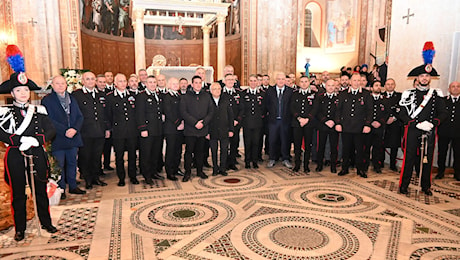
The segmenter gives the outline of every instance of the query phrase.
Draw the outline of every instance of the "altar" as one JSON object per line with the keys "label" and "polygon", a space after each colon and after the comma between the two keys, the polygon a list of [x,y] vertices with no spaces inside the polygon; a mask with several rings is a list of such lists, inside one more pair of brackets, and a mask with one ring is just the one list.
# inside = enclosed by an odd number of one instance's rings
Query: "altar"
{"label": "altar", "polygon": [[[194,66],[149,66],[147,70],[148,75],[152,75],[156,76],[160,74],[165,75],[166,79],[173,77],[178,79],[182,78],[186,78],[190,83],[192,78],[195,74],[195,72],[198,67]],[[206,73],[206,79],[205,81],[209,83],[214,81],[213,77],[214,75],[214,70],[212,66],[199,66],[204,69]]]}

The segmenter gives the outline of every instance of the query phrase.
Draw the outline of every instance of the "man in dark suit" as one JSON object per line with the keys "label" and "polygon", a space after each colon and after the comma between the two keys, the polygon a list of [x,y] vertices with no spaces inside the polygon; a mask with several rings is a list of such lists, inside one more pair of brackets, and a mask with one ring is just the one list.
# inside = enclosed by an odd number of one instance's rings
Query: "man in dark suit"
{"label": "man in dark suit", "polygon": [[387,107],[388,113],[389,111],[389,116],[387,120],[386,125],[384,140],[385,147],[390,148],[390,169],[393,171],[398,171],[396,164],[396,160],[398,152],[399,147],[401,146],[402,128],[402,122],[398,119],[398,115],[397,111],[398,103],[401,98],[401,93],[395,91],[396,84],[393,78],[388,78],[384,86],[386,91],[381,94],[386,98]]}
{"label": "man in dark suit", "polygon": [[315,108],[316,112],[316,117],[318,121],[318,142],[317,165],[316,171],[321,172],[323,168],[323,161],[326,148],[326,141],[329,137],[330,157],[331,173],[336,173],[336,167],[338,155],[338,143],[339,135],[335,128],[335,118],[338,100],[335,91],[336,85],[334,80],[327,80],[325,86],[325,92],[317,96]]}
{"label": "man in dark suit", "polygon": [[304,168],[304,172],[306,173],[310,172],[309,163],[311,152],[311,146],[314,128],[316,127],[315,113],[314,108],[316,93],[311,90],[308,76],[302,76],[300,79],[300,86],[293,94],[291,100],[290,107],[292,115],[292,122],[294,142],[295,161],[294,172],[298,172],[301,166],[302,142],[304,139],[305,149],[303,158]]}
{"label": "man in dark suit", "polygon": [[[371,132],[366,136],[365,153],[365,158],[366,162],[365,167],[365,171],[367,171],[371,160],[372,162],[373,168],[376,173],[382,173],[381,168],[383,167],[385,155],[384,154],[384,147],[383,140],[386,123],[388,119],[389,113],[387,103],[385,98],[381,94],[381,83],[378,81],[373,81],[371,88],[371,95],[373,108],[372,111],[371,128]],[[370,151],[372,146],[372,157]]]}
{"label": "man in dark suit", "polygon": [[438,128],[438,139],[439,143],[438,150],[438,173],[435,178],[438,179],[442,179],[444,176],[445,166],[448,148],[450,142],[452,149],[453,147],[454,161],[453,165],[454,171],[454,178],[458,181],[460,181],[460,134],[459,136],[460,128],[460,113],[458,112],[460,107],[460,99],[459,101],[460,93],[460,82],[454,81],[449,86],[449,93],[450,95],[445,98],[446,107],[448,114],[447,118]]}
{"label": "man in dark suit", "polygon": [[185,166],[185,174],[183,179],[183,183],[189,181],[191,176],[192,160],[192,154],[194,154],[196,161],[197,175],[203,179],[209,178],[203,171],[203,161],[204,155],[205,137],[208,133],[209,124],[213,116],[214,108],[210,95],[204,90],[202,90],[202,80],[200,76],[194,76],[192,79],[192,91],[187,92],[187,94],[181,97],[180,110],[185,123],[184,132],[186,147],[184,162]]}
{"label": "man in dark suit", "polygon": [[101,170],[100,162],[103,150],[105,139],[105,132],[106,128],[104,111],[105,107],[105,95],[97,90],[95,86],[96,80],[94,73],[90,72],[87,72],[82,75],[83,88],[75,91],[71,94],[77,101],[84,118],[81,130],[81,134],[83,141],[83,146],[79,148],[78,157],[78,163],[80,172],[86,182],[86,189],[92,189],[92,185],[97,185],[106,186],[107,184],[99,179],[100,170]]}
{"label": "man in dark suit", "polygon": [[229,105],[233,112],[233,116],[234,135],[230,139],[230,152],[228,156],[228,169],[234,170],[238,170],[236,166],[237,162],[237,158],[239,142],[240,141],[239,134],[241,127],[241,108],[240,101],[241,97],[240,95],[241,89],[235,89],[234,86],[235,79],[233,74],[227,74],[224,79],[224,83],[222,96],[229,101]]}
{"label": "man in dark suit", "polygon": [[276,76],[276,85],[267,89],[266,95],[266,106],[268,114],[269,134],[270,149],[269,160],[267,167],[270,168],[274,166],[277,160],[281,157],[283,161],[283,165],[288,168],[292,168],[292,165],[290,161],[290,148],[291,140],[290,136],[291,128],[291,119],[290,102],[293,92],[293,90],[285,85],[286,75],[280,71]]}
{"label": "man in dark suit", "polygon": [[[66,80],[61,76],[57,76],[53,78],[52,85],[53,90],[50,94],[43,98],[42,103],[48,111],[48,115],[56,129],[56,137],[52,143],[52,153],[58,162],[62,172],[61,178],[58,184],[62,190],[66,190],[66,184],[69,184],[69,193],[74,194],[85,194],[86,192],[78,188],[76,180],[77,158],[78,147],[82,147],[83,143],[80,132],[83,122],[83,116],[80,110],[76,99],[67,92],[67,87]],[[65,193],[63,193],[62,198],[66,198]]]}
{"label": "man in dark suit", "polygon": [[363,178],[367,178],[367,174],[365,173],[364,154],[365,135],[371,131],[372,107],[372,100],[369,92],[360,87],[360,81],[361,77],[358,73],[354,73],[351,78],[350,83],[351,83],[350,88],[346,91],[341,92],[338,96],[338,105],[336,113],[336,124],[335,128],[337,132],[342,133],[343,151],[343,160],[342,169],[338,175],[341,176],[348,174],[351,154],[356,152],[356,161],[357,174]]}
{"label": "man in dark suit", "polygon": [[138,72],[138,79],[139,77],[138,87],[139,91],[143,91],[146,87],[146,83],[148,75],[147,71],[144,69],[140,69]]}
{"label": "man in dark suit", "polygon": [[[207,136],[210,145],[213,165],[213,176],[220,174],[227,177],[226,167],[227,169],[227,163],[229,140],[234,134],[234,119],[233,110],[230,104],[229,97],[225,95],[221,95],[222,89],[219,83],[212,83],[210,89],[214,106],[214,113],[211,121],[209,125],[209,133]],[[218,148],[220,145],[220,159],[218,164]]]}
{"label": "man in dark suit", "polygon": [[179,81],[175,78],[171,77],[168,81],[167,85],[169,92],[163,96],[163,112],[165,119],[163,126],[163,131],[166,141],[165,168],[168,180],[178,181],[176,174],[180,175],[179,165],[180,166],[182,151],[182,146],[184,138],[183,134],[184,122],[180,113],[180,102],[181,96],[179,93]]}
{"label": "man in dark suit", "polygon": [[162,144],[163,140],[162,136],[163,132],[163,118],[162,98],[156,93],[156,80],[154,76],[148,76],[146,84],[146,89],[139,94],[136,98],[136,116],[137,128],[140,133],[140,163],[141,173],[144,177],[146,184],[153,185],[152,179],[165,179],[156,172],[159,154],[161,153]]}
{"label": "man in dark suit", "polygon": [[242,120],[245,155],[245,168],[247,169],[251,168],[250,163],[252,163],[254,168],[259,168],[258,164],[259,154],[259,143],[261,142],[261,138],[263,126],[263,122],[266,112],[264,96],[263,91],[258,88],[258,81],[256,75],[253,74],[249,76],[249,88],[246,90],[241,92]]}
{"label": "man in dark suit", "polygon": [[126,76],[122,74],[117,74],[115,77],[115,90],[107,94],[106,99],[107,103],[105,113],[106,111],[107,132],[106,135],[111,135],[113,139],[113,144],[116,160],[116,171],[119,179],[118,186],[125,186],[125,180],[126,174],[124,164],[124,155],[125,149],[128,153],[128,175],[132,184],[139,184],[139,183],[136,177],[136,147],[138,134],[135,115],[135,98],[127,89],[127,83]]}

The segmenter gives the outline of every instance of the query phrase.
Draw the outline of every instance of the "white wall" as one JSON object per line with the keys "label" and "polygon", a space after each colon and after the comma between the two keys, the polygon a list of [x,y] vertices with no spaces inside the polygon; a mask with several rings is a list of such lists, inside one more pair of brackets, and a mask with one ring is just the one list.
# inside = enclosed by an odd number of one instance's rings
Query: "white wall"
{"label": "white wall", "polygon": [[[412,80],[407,78],[407,75],[412,68],[423,64],[422,52],[423,46],[426,41],[433,41],[436,53],[433,63],[433,66],[441,76],[436,80],[432,80],[432,86],[442,89],[444,93],[446,93],[450,78],[460,80],[460,74],[456,68],[451,72],[450,66],[454,33],[460,30],[460,1],[456,0],[393,0],[390,38],[388,76],[395,79],[397,84],[397,90],[401,91],[412,87]],[[409,7],[414,16],[410,17],[409,24],[402,17],[406,15]]]}

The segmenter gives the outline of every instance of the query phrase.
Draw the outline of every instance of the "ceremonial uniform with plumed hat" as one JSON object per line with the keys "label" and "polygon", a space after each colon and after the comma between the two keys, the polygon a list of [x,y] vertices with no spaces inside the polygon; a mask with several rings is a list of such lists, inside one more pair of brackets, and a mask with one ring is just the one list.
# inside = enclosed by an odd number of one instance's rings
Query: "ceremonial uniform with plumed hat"
{"label": "ceremonial uniform with plumed hat", "polygon": [[[0,107],[0,141],[6,144],[7,148],[4,158],[5,164],[5,181],[9,184],[11,192],[11,201],[16,233],[14,239],[17,241],[23,240],[25,236],[26,224],[26,186],[32,183],[31,177],[34,176],[32,191],[33,189],[36,201],[38,216],[42,228],[51,233],[57,232],[57,229],[52,225],[49,210],[49,202],[46,191],[47,185],[48,162],[44,144],[49,140],[55,136],[56,131],[51,121],[47,116],[46,108],[42,106],[29,104],[30,91],[40,89],[33,81],[28,79],[25,73],[23,56],[16,45],[9,45],[6,50],[8,61],[15,72],[9,77],[11,78],[0,85],[0,94],[4,94],[11,93],[14,99],[12,106],[6,106]],[[34,171],[32,174],[28,161],[26,162],[24,154],[33,155]]]}
{"label": "ceremonial uniform with plumed hat", "polygon": [[424,153],[420,157],[424,166],[421,170],[421,187],[423,192],[427,195],[433,195],[430,189],[431,185],[431,173],[432,163],[435,141],[435,128],[446,118],[447,113],[441,91],[431,88],[429,84],[432,76],[439,76],[437,72],[432,66],[432,62],[435,51],[432,42],[426,42],[423,51],[424,64],[413,69],[408,75],[410,77],[418,77],[419,85],[415,88],[404,91],[399,102],[400,109],[399,114],[400,118],[405,126],[403,141],[403,147],[404,155],[403,166],[401,170],[399,189],[401,194],[407,194],[410,181],[415,164],[419,163],[418,158],[418,154],[421,148],[421,138],[426,136],[423,148]]}

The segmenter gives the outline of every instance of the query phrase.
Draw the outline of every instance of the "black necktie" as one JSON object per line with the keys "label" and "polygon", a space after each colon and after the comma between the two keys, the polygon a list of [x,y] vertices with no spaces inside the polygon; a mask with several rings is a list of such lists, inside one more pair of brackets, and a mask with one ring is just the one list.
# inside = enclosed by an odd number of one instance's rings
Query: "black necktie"
{"label": "black necktie", "polygon": [[279,104],[278,105],[278,117],[281,118],[282,116],[282,111],[283,101],[282,103],[283,97],[283,90],[281,89],[277,90],[279,91],[278,100]]}

